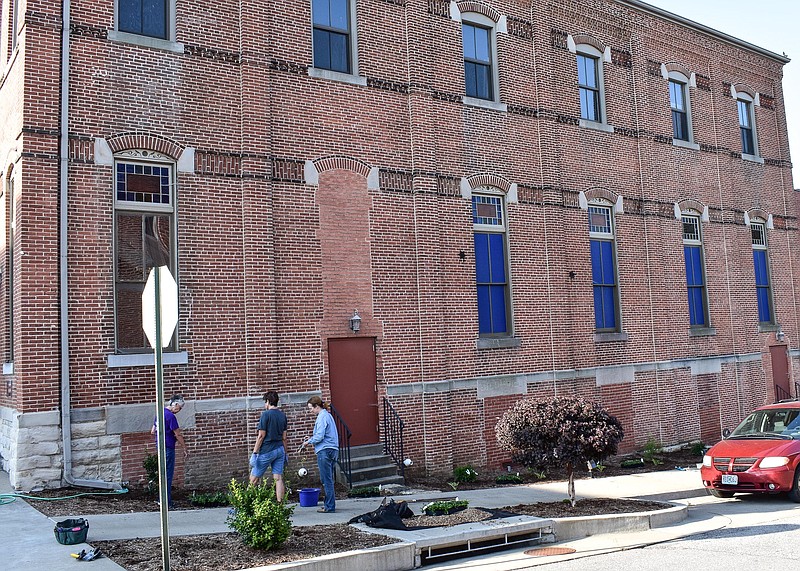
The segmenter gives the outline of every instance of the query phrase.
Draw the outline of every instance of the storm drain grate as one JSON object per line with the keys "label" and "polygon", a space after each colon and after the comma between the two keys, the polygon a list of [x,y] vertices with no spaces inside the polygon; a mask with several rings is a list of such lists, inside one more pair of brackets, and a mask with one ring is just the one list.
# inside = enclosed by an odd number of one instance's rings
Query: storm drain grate
{"label": "storm drain grate", "polygon": [[576,552],[576,550],[572,548],[562,547],[544,547],[524,551],[525,555],[536,557],[553,556],[571,554]]}

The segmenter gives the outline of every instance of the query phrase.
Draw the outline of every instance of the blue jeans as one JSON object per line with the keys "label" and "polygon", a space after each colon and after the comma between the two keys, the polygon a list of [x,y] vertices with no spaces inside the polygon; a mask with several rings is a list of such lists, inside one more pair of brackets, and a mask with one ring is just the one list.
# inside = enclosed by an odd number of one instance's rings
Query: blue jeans
{"label": "blue jeans", "polygon": [[168,507],[172,507],[171,492],[175,463],[175,448],[165,448],[166,456],[166,471],[167,487]]}
{"label": "blue jeans", "polygon": [[334,468],[338,459],[338,449],[330,448],[324,448],[317,453],[318,465],[320,476],[325,493],[324,505],[325,511],[334,512],[335,510]]}

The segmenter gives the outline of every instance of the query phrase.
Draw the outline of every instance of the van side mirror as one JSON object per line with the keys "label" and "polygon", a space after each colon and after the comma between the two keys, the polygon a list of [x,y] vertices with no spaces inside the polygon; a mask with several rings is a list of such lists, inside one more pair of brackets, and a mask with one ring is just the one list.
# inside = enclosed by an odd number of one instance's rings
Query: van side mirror
{"label": "van side mirror", "polygon": [[726,429],[723,429],[722,434],[723,438],[727,438],[730,436],[731,432],[732,431],[728,428],[724,428]]}

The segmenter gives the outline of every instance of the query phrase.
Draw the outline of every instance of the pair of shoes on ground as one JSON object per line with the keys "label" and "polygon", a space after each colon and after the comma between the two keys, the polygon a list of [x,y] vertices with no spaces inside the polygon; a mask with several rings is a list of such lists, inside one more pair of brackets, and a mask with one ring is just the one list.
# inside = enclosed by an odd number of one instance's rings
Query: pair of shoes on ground
{"label": "pair of shoes on ground", "polygon": [[334,510],[329,510],[324,507],[317,509],[317,512],[322,513],[333,513],[336,511]]}

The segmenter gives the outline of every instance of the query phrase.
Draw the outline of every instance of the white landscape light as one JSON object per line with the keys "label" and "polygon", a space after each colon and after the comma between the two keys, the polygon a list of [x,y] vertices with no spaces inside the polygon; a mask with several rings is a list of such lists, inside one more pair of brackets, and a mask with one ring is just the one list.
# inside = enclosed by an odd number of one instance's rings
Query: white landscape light
{"label": "white landscape light", "polygon": [[411,466],[413,463],[413,462],[410,458],[406,458],[403,462],[403,464],[407,467]]}
{"label": "white landscape light", "polygon": [[301,467],[298,471],[298,476],[303,477],[307,475],[307,473],[308,473],[306,468]]}

